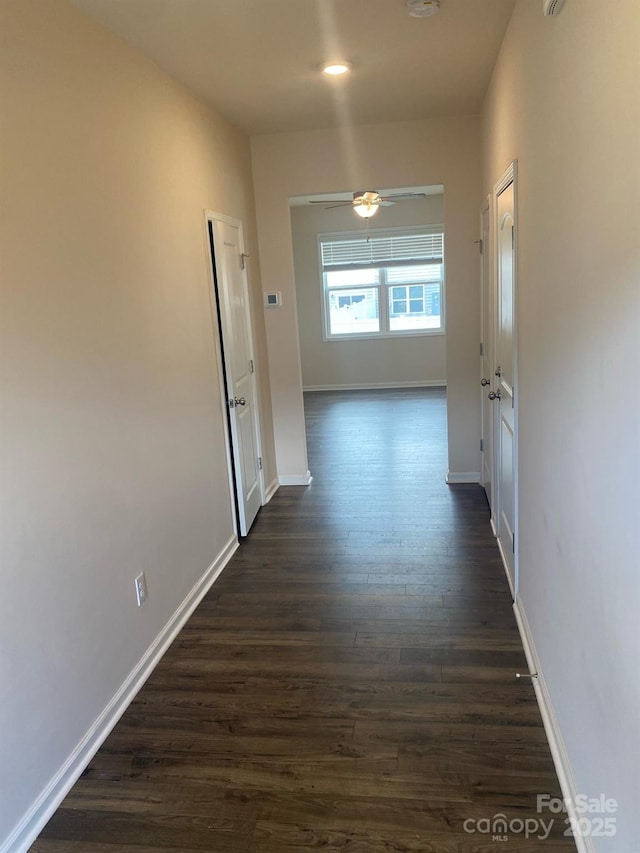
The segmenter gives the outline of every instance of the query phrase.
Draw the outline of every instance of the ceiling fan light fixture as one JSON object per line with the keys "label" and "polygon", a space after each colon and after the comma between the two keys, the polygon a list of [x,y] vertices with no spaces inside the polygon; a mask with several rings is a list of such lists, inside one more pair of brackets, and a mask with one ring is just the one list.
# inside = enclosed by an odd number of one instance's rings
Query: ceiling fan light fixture
{"label": "ceiling fan light fixture", "polygon": [[440,11],[440,0],[407,0],[407,4],[410,16],[415,17],[429,17],[434,15]]}
{"label": "ceiling fan light fixture", "polygon": [[378,211],[379,205],[375,203],[367,202],[363,202],[356,205],[355,204],[353,208],[357,215],[364,219],[371,218]]}
{"label": "ceiling fan light fixture", "polygon": [[345,74],[351,69],[351,65],[346,62],[330,62],[323,65],[322,70],[324,74],[331,76],[339,76]]}
{"label": "ceiling fan light fixture", "polygon": [[357,215],[364,219],[372,218],[378,210],[381,198],[377,192],[368,191],[363,193],[363,192],[354,193],[353,202],[353,208]]}

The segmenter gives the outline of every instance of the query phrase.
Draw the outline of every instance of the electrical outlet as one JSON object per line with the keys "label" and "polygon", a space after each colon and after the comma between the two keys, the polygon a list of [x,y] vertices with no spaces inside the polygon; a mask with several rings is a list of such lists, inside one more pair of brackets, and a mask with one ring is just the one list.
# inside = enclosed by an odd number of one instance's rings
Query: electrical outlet
{"label": "electrical outlet", "polygon": [[140,607],[144,604],[147,599],[148,594],[147,589],[146,580],[144,572],[135,578],[135,584],[137,603],[138,607]]}

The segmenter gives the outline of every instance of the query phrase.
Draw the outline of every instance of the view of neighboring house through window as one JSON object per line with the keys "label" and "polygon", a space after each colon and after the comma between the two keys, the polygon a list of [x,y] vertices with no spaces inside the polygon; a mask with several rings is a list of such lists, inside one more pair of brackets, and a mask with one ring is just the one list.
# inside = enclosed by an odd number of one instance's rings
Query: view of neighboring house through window
{"label": "view of neighboring house through window", "polygon": [[444,329],[443,314],[443,234],[441,229],[398,229],[378,231],[368,237],[357,234],[319,235],[323,282],[325,337],[383,336],[442,333]]}

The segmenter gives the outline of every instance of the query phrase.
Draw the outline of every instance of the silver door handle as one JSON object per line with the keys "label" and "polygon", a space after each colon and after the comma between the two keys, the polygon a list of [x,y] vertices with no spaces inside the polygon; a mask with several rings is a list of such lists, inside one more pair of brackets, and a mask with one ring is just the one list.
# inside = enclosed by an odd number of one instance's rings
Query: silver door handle
{"label": "silver door handle", "polygon": [[490,380],[485,378],[482,378],[481,381],[481,386],[486,386],[490,384]]}
{"label": "silver door handle", "polygon": [[246,404],[246,399],[243,397],[235,397],[234,400],[235,406],[245,406]]}
{"label": "silver door handle", "polygon": [[501,393],[499,389],[497,392],[492,391],[488,393],[488,398],[493,401],[494,400],[498,399],[499,401],[501,398]]}

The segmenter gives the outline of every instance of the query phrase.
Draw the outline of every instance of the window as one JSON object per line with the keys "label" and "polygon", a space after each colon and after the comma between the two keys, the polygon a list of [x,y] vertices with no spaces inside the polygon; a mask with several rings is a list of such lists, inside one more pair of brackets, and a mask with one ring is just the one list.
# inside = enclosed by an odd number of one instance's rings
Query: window
{"label": "window", "polygon": [[444,329],[442,309],[443,295],[443,231],[422,231],[386,231],[369,238],[352,235],[321,235],[320,240],[326,338],[423,334],[443,333]]}

